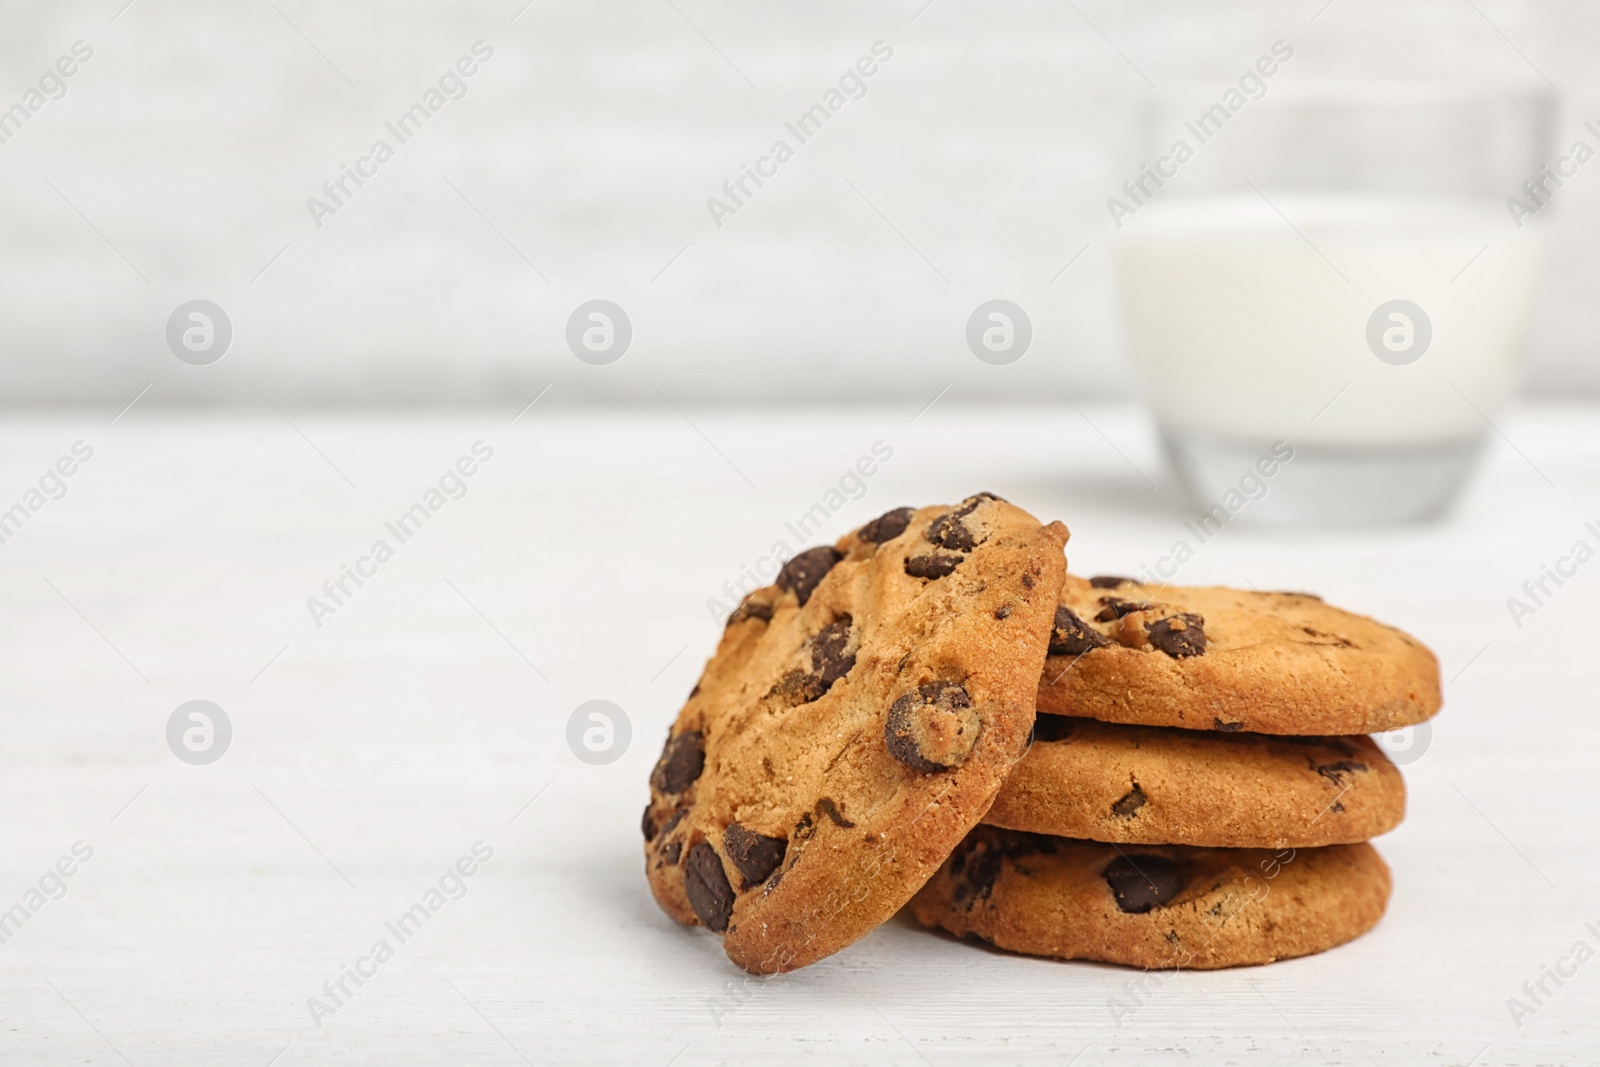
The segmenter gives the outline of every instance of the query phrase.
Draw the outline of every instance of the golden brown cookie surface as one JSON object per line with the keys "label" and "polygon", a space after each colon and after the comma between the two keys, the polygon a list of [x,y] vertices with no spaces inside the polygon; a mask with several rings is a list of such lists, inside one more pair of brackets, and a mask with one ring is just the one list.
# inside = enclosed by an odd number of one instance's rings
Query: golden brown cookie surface
{"label": "golden brown cookie surface", "polygon": [[1425,721],[1439,709],[1441,701],[1438,661],[1430,650],[1404,632],[1327,604],[1308,594],[1142,584],[1127,579],[1066,577],[1037,703],[1040,712],[1143,725],[1298,735],[1345,735],[1377,732]]}
{"label": "golden brown cookie surface", "polygon": [[1009,829],[1109,842],[1264,848],[1305,847],[1364,841],[1395,828],[1404,816],[1405,788],[1400,772],[1369,737],[1290,737],[1126,725],[1040,714],[1036,721],[1036,743],[1009,777],[983,822]]}
{"label": "golden brown cookie surface", "polygon": [[1038,677],[1064,572],[1065,527],[1041,525],[1027,513],[985,493],[952,508],[896,509],[829,547],[813,548],[788,561],[776,584],[753,592],[730,619],[718,649],[674,726],[651,779],[651,800],[644,817],[647,872],[656,899],[672,918],[724,933],[729,958],[757,974],[791,970],[836,952],[891,916],[917,891],[988,807],[1028,742]]}
{"label": "golden brown cookie surface", "polygon": [[1014,952],[1065,959],[1085,959],[1145,968],[1204,969],[1263,963],[1319,952],[1351,940],[1375,926],[1385,910],[1391,887],[1389,869],[1370,843],[1295,850],[1214,849],[1173,846],[1123,846],[1047,837],[981,826],[970,835],[912,902],[918,922],[959,935],[973,935]]}

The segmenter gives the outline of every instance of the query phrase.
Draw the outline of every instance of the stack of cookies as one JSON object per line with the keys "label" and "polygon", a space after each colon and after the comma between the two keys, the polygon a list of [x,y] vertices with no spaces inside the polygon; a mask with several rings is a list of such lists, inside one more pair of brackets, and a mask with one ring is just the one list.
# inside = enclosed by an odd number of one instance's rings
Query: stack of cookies
{"label": "stack of cookies", "polygon": [[1207,968],[1266,962],[1321,951],[1362,934],[1380,920],[1390,892],[1389,871],[1368,839],[1393,829],[1404,817],[1405,791],[1400,772],[1366,734],[1422,721],[1441,705],[1434,654],[1406,634],[1303,594],[1142,585],[1124,578],[1065,578],[1038,697],[1035,745],[1009,777],[980,825],[915,899],[912,910],[925,925],[978,936],[1014,951],[1159,968]]}
{"label": "stack of cookies", "polygon": [[954,507],[896,508],[830,546],[803,551],[738,607],[655,766],[644,824],[648,878],[657,901],[673,919],[722,933],[728,956],[756,974],[792,970],[842,949],[908,904],[919,922],[1023,953],[1152,967],[1215,967],[1264,962],[1322,950],[1357,936],[1379,921],[1389,894],[1389,872],[1366,839],[1394,828],[1404,813],[1401,775],[1365,734],[1422,721],[1440,706],[1437,666],[1431,652],[1404,634],[1306,595],[1160,586],[1066,574],[1064,526],[1046,524],[988,493]]}

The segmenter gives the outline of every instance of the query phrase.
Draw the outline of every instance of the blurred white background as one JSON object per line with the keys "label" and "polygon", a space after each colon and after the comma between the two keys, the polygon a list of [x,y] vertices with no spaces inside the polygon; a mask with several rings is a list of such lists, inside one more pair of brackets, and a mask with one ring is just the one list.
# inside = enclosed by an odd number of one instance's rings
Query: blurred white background
{"label": "blurred white background", "polygon": [[[304,404],[523,401],[551,383],[550,402],[595,399],[768,401],[870,399],[924,403],[949,381],[949,399],[1036,398],[1053,382],[1073,397],[1122,398],[1133,392],[1109,269],[1112,226],[1104,204],[1142,159],[1133,118],[1144,94],[1189,78],[1233,78],[1277,39],[1296,49],[1280,77],[1445,78],[1559,84],[1563,105],[1554,141],[1567,146],[1600,111],[1600,9],[1581,0],[1492,0],[1175,3],[716,3],[694,0],[577,4],[553,0],[364,3],[297,0],[67,0],[0,11],[0,110],[18,102],[80,40],[94,55],[0,147],[0,400],[13,404],[90,402],[121,406],[148,384],[147,404],[213,401]],[[1599,168],[1570,180],[1553,207],[1552,251],[1528,353],[1528,388],[1537,395],[1600,389],[1592,338],[1600,327]],[[705,205],[880,40],[894,52],[847,105],[719,229]],[[315,226],[306,202],[386,130],[480,39],[494,55],[337,214]],[[985,367],[967,352],[962,329],[976,304],[998,296],[1021,304],[1034,320],[1034,347],[1015,367]],[[217,301],[234,323],[233,347],[219,364],[193,369],[174,360],[163,339],[168,314],[195,297]],[[594,297],[618,302],[633,320],[634,343],[621,363],[595,368],[574,360],[563,339],[568,314]]]}
{"label": "blurred white background", "polygon": [[[1580,0],[1296,0],[815,3],[520,0],[5,0],[0,6],[0,710],[0,914],[79,839],[97,851],[67,892],[0,932],[0,1063],[263,1064],[964,1062],[1524,1064],[1594,1062],[1600,963],[1523,1021],[1506,1004],[1600,924],[1600,793],[1591,568],[1549,570],[1600,557],[1599,162],[1588,163],[1557,194],[1524,374],[1527,402],[1497,410],[1445,334],[1472,317],[1438,306],[1434,357],[1408,371],[1351,332],[1347,364],[1300,351],[1307,400],[1292,415],[1300,454],[1267,484],[1230,458],[1220,534],[1202,537],[1135,387],[1113,278],[1110,198],[1150,155],[1138,119],[1149,96],[1194,80],[1232,80],[1281,40],[1295,51],[1271,82],[1454,80],[1560,91],[1553,145],[1600,144],[1600,6]],[[1344,949],[1267,968],[1175,975],[1126,1029],[1106,1011],[1131,972],[983,952],[892,921],[847,952],[751,992],[710,936],[662,916],[640,874],[638,813],[659,742],[723,632],[716,606],[799,517],[829,512],[826,541],[898,505],[957,499],[984,489],[1070,525],[1076,572],[1139,575],[1188,549],[1177,582],[1308,590],[1413,632],[1441,657],[1446,711],[1407,767],[1409,821],[1381,843],[1397,888],[1381,927]],[[1478,473],[1440,522],[1406,526],[1256,525],[1315,464],[1313,431],[1418,426],[1399,389],[1438,371],[1437,392],[1487,445]],[[478,839],[497,849],[487,871],[333,1021],[309,1001]],[[880,42],[893,56],[720,228],[706,206]],[[330,619],[313,603],[478,444],[495,458]],[[1026,309],[1034,339],[1020,362],[989,366],[967,347],[968,316],[994,298]],[[568,317],[595,298],[624,307],[634,339],[619,362],[590,366],[567,347]],[[190,366],[168,349],[168,318],[197,298],[223,307],[234,333],[221,361]],[[203,766],[171,746],[173,715],[199,698],[230,716],[232,738]],[[593,699],[614,701],[632,724],[607,764],[580,756],[567,728]],[[487,60],[405,145],[386,129],[478,43]],[[398,150],[318,228],[306,204],[382,138]],[[1194,300],[1274,353],[1284,335]],[[1231,420],[1177,373],[1179,403]],[[870,483],[844,474],[892,448]],[[1501,252],[1520,239],[1508,211]]]}

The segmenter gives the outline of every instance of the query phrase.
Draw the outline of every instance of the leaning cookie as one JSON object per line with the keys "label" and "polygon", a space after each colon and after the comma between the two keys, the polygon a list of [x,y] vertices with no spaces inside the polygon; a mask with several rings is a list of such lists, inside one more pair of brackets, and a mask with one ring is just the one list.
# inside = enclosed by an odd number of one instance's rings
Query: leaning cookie
{"label": "leaning cookie", "polygon": [[1038,678],[1064,573],[1064,526],[1043,526],[1021,509],[982,493],[953,508],[895,509],[831,546],[809,549],[786,563],[775,585],[752,592],[731,617],[718,649],[677,720],[654,772],[643,825],[648,879],[659,905],[676,920],[722,932],[728,957],[757,974],[792,970],[839,951],[893,915],[926,881],[984,813],[1028,743]]}
{"label": "leaning cookie", "polygon": [[1206,969],[1263,963],[1316,953],[1351,940],[1377,925],[1392,888],[1388,868],[1370,843],[1295,850],[1212,849],[1171,846],[1116,846],[978,827],[916,897],[911,907],[919,923],[958,935],[973,935],[1004,949],[1037,956],[1101,961],[1150,969]]}
{"label": "leaning cookie", "polygon": [[983,822],[1010,829],[1107,842],[1267,848],[1306,847],[1363,841],[1394,829],[1405,815],[1405,788],[1401,774],[1369,737],[1292,737],[1124,725],[1043,714],[1036,721],[1036,743],[1008,779]]}
{"label": "leaning cookie", "polygon": [[1378,732],[1427,720],[1441,705],[1438,661],[1430,650],[1402,631],[1334,607],[1309,594],[1143,584],[1121,578],[1084,578],[1067,576],[1038,697],[1039,712],[1145,725],[1297,735],[1344,735]]}

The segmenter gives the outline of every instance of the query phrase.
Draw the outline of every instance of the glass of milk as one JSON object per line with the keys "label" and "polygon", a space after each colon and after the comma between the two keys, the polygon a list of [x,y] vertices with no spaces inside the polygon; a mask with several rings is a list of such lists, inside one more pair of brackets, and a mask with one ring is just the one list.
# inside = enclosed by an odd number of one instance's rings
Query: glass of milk
{"label": "glass of milk", "polygon": [[1150,104],[1146,160],[1108,209],[1118,227],[1116,263],[1131,352],[1171,460],[1199,504],[1223,522],[1237,516],[1280,522],[1343,524],[1415,520],[1439,514],[1460,488],[1512,390],[1539,279],[1545,209],[1560,193],[1546,171],[1553,100],[1538,89],[1419,83],[1294,83],[1282,72],[1229,95],[1227,85],[1185,87]]}

